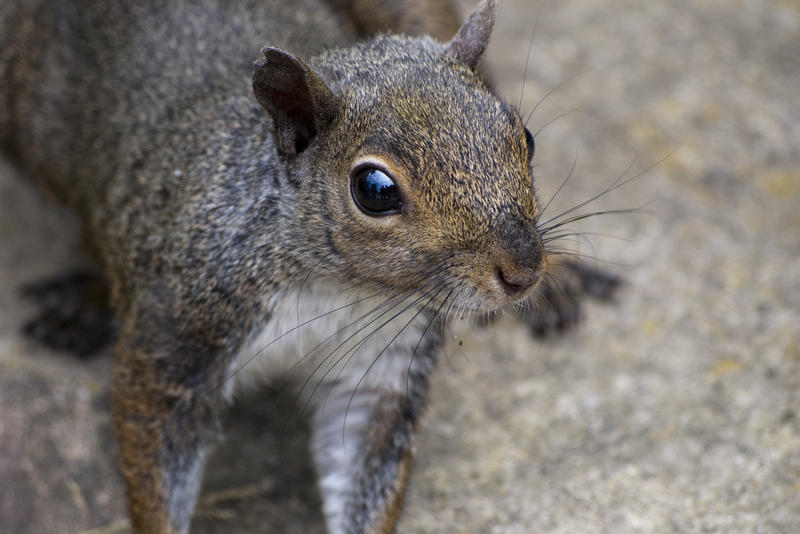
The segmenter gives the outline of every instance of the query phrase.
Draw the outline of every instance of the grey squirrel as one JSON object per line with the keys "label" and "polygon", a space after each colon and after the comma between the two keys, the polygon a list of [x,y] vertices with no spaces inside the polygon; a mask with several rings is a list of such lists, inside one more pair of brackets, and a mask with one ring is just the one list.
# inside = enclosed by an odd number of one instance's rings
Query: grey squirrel
{"label": "grey squirrel", "polygon": [[[327,524],[331,534],[393,532],[410,467],[413,439],[442,342],[438,323],[455,310],[491,311],[529,298],[548,272],[548,255],[537,226],[539,212],[531,171],[534,143],[518,112],[497,97],[477,70],[495,19],[495,0],[483,0],[459,29],[447,2],[306,0],[110,2],[61,0],[5,2],[0,9],[0,142],[22,165],[81,215],[90,246],[101,266],[119,324],[112,388],[112,411],[134,533],[187,532],[201,480],[204,460],[218,435],[218,414],[234,390],[274,377],[295,379],[298,398],[312,408],[312,445]],[[433,33],[445,42],[426,36],[372,35],[382,29],[411,33]],[[578,264],[567,269],[584,276]]]}

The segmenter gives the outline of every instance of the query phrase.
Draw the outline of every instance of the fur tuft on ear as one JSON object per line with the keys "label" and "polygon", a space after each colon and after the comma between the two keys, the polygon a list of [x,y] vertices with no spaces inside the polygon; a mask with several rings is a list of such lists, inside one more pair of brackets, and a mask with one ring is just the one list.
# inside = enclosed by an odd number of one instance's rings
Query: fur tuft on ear
{"label": "fur tuft on ear", "polygon": [[284,154],[299,154],[307,148],[322,127],[333,119],[338,108],[339,101],[319,76],[305,62],[278,48],[264,48],[262,52],[265,58],[255,63],[252,77],[254,97],[269,113],[274,120],[279,153]]}
{"label": "fur tuft on ear", "polygon": [[470,69],[475,70],[488,43],[495,21],[497,4],[496,0],[483,0],[471,13],[466,21],[448,44],[445,53],[449,57],[459,62],[466,64]]}

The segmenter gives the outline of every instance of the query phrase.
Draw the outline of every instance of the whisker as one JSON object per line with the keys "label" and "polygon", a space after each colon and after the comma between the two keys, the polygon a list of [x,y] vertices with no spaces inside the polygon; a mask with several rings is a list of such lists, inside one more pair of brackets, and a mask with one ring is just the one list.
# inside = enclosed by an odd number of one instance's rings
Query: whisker
{"label": "whisker", "polygon": [[587,259],[595,261],[599,263],[621,267],[630,267],[630,265],[601,258],[584,253],[563,249],[557,249],[553,250],[547,250],[547,256],[564,256],[582,259]]}
{"label": "whisker", "polygon": [[531,54],[533,46],[535,31],[539,21],[539,17],[541,12],[539,11],[536,18],[531,34],[528,51],[527,52],[526,61],[523,75],[521,92],[520,93],[519,101],[517,109],[521,109],[523,99],[525,90],[525,86],[527,79],[527,75]]}
{"label": "whisker", "polygon": [[[337,373],[337,378],[331,382],[322,405],[323,412],[333,387],[350,360],[361,347],[375,334],[398,317],[424,300],[433,293],[433,297],[427,302],[431,302],[442,289],[437,289],[425,293],[413,301],[380,325],[374,329],[348,349],[332,363],[317,382],[304,404],[300,413],[300,419],[307,411],[311,402],[329,374],[347,358],[347,362],[342,365]],[[313,377],[319,370],[323,364],[349,341],[364,330],[374,319],[354,333],[330,352],[309,375],[295,399],[295,405],[297,404],[303,391]],[[424,306],[415,316],[425,309]],[[416,290],[408,295],[411,296]],[[381,316],[385,315],[385,311]]]}
{"label": "whisker", "polygon": [[[448,305],[440,324],[441,328],[441,336],[443,340],[442,351],[444,353],[446,362],[451,369],[455,371],[455,367],[452,362],[447,348],[447,343],[445,342],[448,338],[447,334],[444,330],[448,327],[449,319],[452,313],[456,302],[460,296],[461,288],[454,288],[453,291],[458,290],[459,292],[455,294]],[[449,336],[452,337],[452,331]]]}
{"label": "whisker", "polygon": [[[426,284],[409,292],[398,292],[379,304],[329,335],[307,352],[290,366],[275,382],[285,382],[289,375],[313,354],[326,343],[342,332],[385,307],[388,308],[361,328],[364,328],[390,311],[393,307],[409,297],[413,293],[425,287],[430,284]],[[273,409],[277,407],[282,398],[292,389],[287,386],[281,392],[273,405]],[[287,417],[287,423],[292,414],[293,410]],[[299,393],[295,400],[295,405],[299,399]],[[387,289],[398,289],[394,287]]]}
{"label": "whisker", "polygon": [[[316,346],[301,359],[304,359],[341,332],[384,306],[389,306],[384,311],[360,327],[337,346],[324,358],[319,362],[306,379],[295,397],[294,406],[298,402],[308,384],[313,377],[330,358],[334,354],[363,330],[388,313],[398,305],[414,294],[438,282],[437,273],[447,268],[446,262],[452,259],[452,255],[444,258],[431,269],[422,275],[419,279],[433,278],[426,283],[402,295],[394,303],[390,300],[375,308],[360,318],[339,329]],[[351,352],[357,349],[375,333],[399,315],[420,302],[430,295],[430,291],[425,293],[383,324],[379,326],[339,357],[320,379],[304,405],[301,415],[305,413],[316,392],[330,372]],[[294,407],[287,418],[287,425],[294,411]],[[343,365],[338,374],[344,369]],[[292,366],[296,366],[299,362]]]}
{"label": "whisker", "polygon": [[[360,340],[337,359],[329,368],[315,387],[315,391],[321,384],[330,372],[332,372],[346,357],[349,360],[343,365],[342,365],[336,375],[336,379],[331,382],[336,383],[336,382],[356,352],[367,342],[370,337],[395,319],[426,298],[432,293],[427,292],[381,325],[372,331],[366,336]],[[327,399],[329,396],[331,388],[329,388],[323,405],[327,404]],[[441,290],[441,288],[435,291],[431,301]],[[332,353],[341,348],[337,347]],[[363,329],[356,333],[360,333]]]}
{"label": "whisker", "polygon": [[[295,408],[309,383],[314,376],[330,358],[334,354],[341,348],[366,328],[394,309],[398,305],[422,289],[423,286],[406,293],[380,314],[362,326],[338,345],[326,356],[319,362],[305,380],[295,396],[292,408],[287,417],[281,442],[281,450],[283,450],[283,441],[291,419],[295,412]],[[304,414],[322,382],[327,376],[342,360],[354,347],[358,347],[363,340],[361,340],[341,357],[328,369],[314,388],[304,405],[300,413],[300,418]],[[372,335],[399,315],[424,298],[424,296],[416,300],[382,324],[370,332],[367,337]],[[350,325],[340,329],[325,340],[316,346],[304,356],[304,358],[308,356]]]}
{"label": "whisker", "polygon": [[[562,282],[559,277],[552,273],[548,273],[549,275],[549,280],[552,285],[549,287],[554,287],[558,293],[562,294],[566,294],[565,288]],[[543,299],[544,297],[550,304],[554,303],[550,296],[546,294],[542,294]]]}
{"label": "whisker", "polygon": [[633,240],[629,238],[612,234],[598,232],[567,231],[550,235],[542,239],[543,245],[559,239],[574,236],[594,236],[614,239],[627,242],[632,242]]}
{"label": "whisker", "polygon": [[[217,389],[221,388],[226,382],[235,376],[247,365],[269,347],[291,333],[313,322],[332,314],[392,291],[397,291],[396,295],[391,296],[382,304],[374,308],[325,339],[323,343],[339,333],[343,329],[351,326],[389,303],[397,295],[402,294],[402,290],[395,286],[391,286],[336,308],[305,321],[281,334],[277,337],[262,347],[249,357],[234,371],[225,378],[221,382]],[[435,271],[441,268],[445,261],[449,260],[451,256],[447,256],[429,270],[415,279],[408,282],[408,284],[412,285],[431,276]],[[292,365],[282,376],[281,379],[285,379],[297,366],[309,356],[309,352]],[[359,284],[351,284],[350,288],[357,287]],[[420,289],[430,284],[428,283],[416,289]],[[315,347],[312,352],[319,347]]]}
{"label": "whisker", "polygon": [[448,294],[432,315],[421,335],[419,340],[416,345],[409,362],[406,380],[407,398],[410,398],[410,374],[414,359],[419,348],[428,330],[440,312],[442,308],[452,294],[452,288]]}
{"label": "whisker", "polygon": [[540,216],[545,212],[552,202],[564,187],[569,180],[573,175],[576,165],[578,157],[578,151],[576,147],[574,158],[570,170],[567,175],[558,188],[538,214],[536,218],[537,222]]}
{"label": "whisker", "polygon": [[607,187],[603,191],[576,205],[545,221],[541,224],[545,225],[579,209],[598,199],[604,195],[610,192],[618,186],[633,166],[638,159],[639,153],[637,150],[637,152],[622,173]]}
{"label": "whisker", "polygon": [[309,271],[303,280],[299,288],[296,299],[296,323],[297,339],[298,347],[300,344],[300,309],[300,299],[302,291],[310,276],[316,268],[322,263],[323,259],[320,259]]}
{"label": "whisker", "polygon": [[654,214],[655,212],[644,209],[650,203],[646,203],[642,207],[636,208],[629,208],[608,210],[604,210],[577,215],[565,220],[544,228],[540,230],[540,235],[544,235],[555,229],[571,223],[597,216],[616,214],[636,213],[639,214]]}
{"label": "whisker", "polygon": [[350,397],[345,411],[345,415],[342,428],[342,441],[344,447],[346,426],[347,419],[352,402],[360,386],[366,377],[380,358],[391,345],[426,308],[444,288],[439,288],[431,297],[422,308],[419,309],[391,339],[373,360],[364,372],[355,387]]}
{"label": "whisker", "polygon": [[533,134],[535,138],[547,127],[555,122],[560,119],[570,115],[580,109],[580,107],[575,107],[554,117],[549,120],[542,126]]}
{"label": "whisker", "polygon": [[[329,335],[292,364],[275,382],[285,383],[289,375],[321,347],[347,329],[366,319],[371,315],[386,307],[386,309],[361,327],[336,348],[333,352],[337,350],[365,328],[379,319],[399,304],[415,293],[434,283],[433,280],[410,291],[404,292],[399,291],[386,300],[371,309]],[[307,385],[310,379],[321,367],[330,356],[330,354],[318,364],[295,397],[290,411],[286,418],[283,434],[281,440],[281,451],[284,446],[284,439],[291,419],[303,390]],[[287,393],[293,390],[290,384],[286,384],[274,402],[270,411],[262,419],[267,419],[276,409]],[[418,278],[423,279],[430,277],[427,272]],[[386,289],[398,289],[396,287]]]}
{"label": "whisker", "polygon": [[305,321],[281,334],[277,337],[262,347],[249,357],[231,373],[223,379],[216,389],[223,387],[227,381],[234,377],[247,365],[272,345],[296,330],[327,316],[379,296],[397,288],[392,287],[386,288],[379,291],[328,311],[313,318]]}
{"label": "whisker", "polygon": [[[321,347],[343,331],[353,326],[384,308],[384,311],[364,325],[344,342],[345,343],[360,331],[387,313],[398,304],[405,300],[416,292],[420,291],[433,284],[436,280],[431,280],[426,283],[416,287],[411,291],[407,291],[394,286],[382,290],[374,294],[325,313],[320,317],[364,301],[377,295],[392,292],[389,298],[383,302],[332,333],[292,364],[282,375],[279,381],[284,382],[289,375]],[[428,271],[413,280],[407,281],[406,284],[413,285],[432,276],[437,271],[446,267],[446,263],[452,256],[447,256],[441,260]],[[273,406],[273,411],[292,388],[288,384],[279,395]],[[296,406],[303,390],[307,386],[308,378],[296,397],[293,405]],[[293,407],[287,417],[284,435],[294,411]],[[329,356],[317,366],[317,368],[310,374],[309,379],[314,375]],[[308,324],[311,320],[303,322],[300,326]],[[280,339],[292,331],[281,334]],[[283,436],[280,443],[283,449]],[[267,347],[263,347],[259,352],[263,351]],[[245,364],[252,360],[252,356]],[[268,344],[274,343],[277,339]]]}
{"label": "whisker", "polygon": [[551,89],[544,95],[540,98],[531,110],[528,115],[526,119],[524,124],[526,126],[536,110],[543,101],[556,91],[571,82],[583,75],[591,69],[587,69],[582,71],[563,81]]}
{"label": "whisker", "polygon": [[638,152],[622,174],[608,187],[604,190],[583,202],[542,223],[545,225],[581,208],[607,194],[621,187],[642,176],[662,163],[674,155],[680,149],[682,145],[679,146],[640,172],[626,179],[623,179],[638,158]]}

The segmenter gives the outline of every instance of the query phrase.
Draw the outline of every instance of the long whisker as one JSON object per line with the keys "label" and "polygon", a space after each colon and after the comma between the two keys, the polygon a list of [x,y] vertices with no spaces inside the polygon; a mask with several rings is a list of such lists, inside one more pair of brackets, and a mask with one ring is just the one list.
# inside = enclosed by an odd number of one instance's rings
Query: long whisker
{"label": "long whisker", "polygon": [[[389,292],[397,292],[381,305],[371,310],[347,325],[344,328],[351,326],[365,317],[373,313],[388,303],[397,295],[403,292],[396,286],[388,287],[344,305],[335,308],[303,322],[292,328],[284,332],[274,339],[262,347],[247,359],[231,373],[223,379],[217,389],[221,388],[226,382],[238,374],[247,365],[269,347],[288,335],[313,322],[330,315]],[[407,283],[413,284],[420,280],[424,280],[443,265],[442,264],[451,257],[444,258],[427,272]],[[283,374],[283,378],[289,375],[293,369],[303,361],[310,353],[305,355],[296,362]],[[339,333],[339,330],[323,341],[323,343],[332,337]],[[429,285],[425,283],[422,287]]]}
{"label": "long whisker", "polygon": [[682,145],[679,146],[640,172],[626,179],[623,179],[638,158],[638,152],[623,173],[608,187],[604,190],[583,202],[542,223],[545,225],[579,209],[607,194],[621,187],[642,176],[671,157],[680,149]]}
{"label": "long whisker", "polygon": [[309,271],[303,280],[299,288],[296,299],[296,325],[297,339],[298,347],[300,344],[300,304],[301,294],[304,287],[314,270],[322,263],[323,259],[320,259]]}
{"label": "long whisker", "polygon": [[[344,342],[345,343],[361,330],[387,313],[398,304],[405,300],[415,292],[425,288],[433,283],[432,281],[407,292],[398,291],[392,295],[386,300],[335,331],[329,335],[308,351],[288,368],[277,381],[280,382],[285,380],[288,376],[314,353],[328,342],[347,329],[364,320],[381,309],[386,308],[382,313],[365,324]],[[286,394],[290,391],[290,387],[285,387],[273,404],[273,410],[275,409]],[[311,374],[309,378],[314,375],[325,361],[324,359]],[[302,393],[302,389],[296,397],[293,405],[296,405]],[[294,409],[287,417],[286,423],[287,427]],[[423,279],[428,277],[427,273],[418,278]],[[395,290],[398,288],[394,287],[386,290]],[[308,383],[307,379],[303,387]]]}
{"label": "long whisker", "polygon": [[648,203],[638,208],[632,208],[608,210],[604,210],[577,215],[551,225],[539,230],[542,236],[555,229],[571,223],[597,216],[613,214],[640,213],[653,214],[654,212],[646,210],[645,207],[650,204]]}
{"label": "long whisker", "polygon": [[531,34],[528,51],[527,52],[526,61],[523,75],[521,92],[520,93],[519,101],[517,109],[521,109],[523,99],[525,90],[525,86],[527,79],[527,74],[529,66],[531,54],[533,46],[535,31],[539,21],[540,11],[537,15]]}
{"label": "long whisker", "polygon": [[225,377],[217,387],[218,390],[229,380],[233,378],[247,365],[265,350],[291,333],[307,325],[325,317],[379,296],[396,288],[391,287],[385,288],[379,291],[328,311],[308,320],[304,321],[298,325],[284,332],[274,339],[262,347],[249,357],[231,373]]}
{"label": "long whisker", "polygon": [[525,123],[525,127],[541,103],[553,93],[559,89],[583,75],[591,69],[586,70],[582,71],[563,81],[551,89],[544,95],[540,98],[531,110],[526,118]]}
{"label": "long whisker", "polygon": [[391,339],[373,360],[364,372],[355,387],[348,401],[343,422],[342,431],[342,442],[344,447],[345,439],[345,432],[347,419],[352,402],[361,384],[377,362],[388,349],[391,345],[426,308],[442,290],[440,287],[430,298],[423,307],[419,309]]}
{"label": "long whisker", "polygon": [[561,191],[573,175],[576,165],[578,157],[578,151],[576,147],[574,158],[569,172],[556,191],[551,197],[546,204],[542,209],[537,216],[537,222],[541,215],[545,212],[552,202]]}
{"label": "long whisker", "polygon": [[550,235],[542,239],[543,245],[559,239],[574,236],[578,237],[583,236],[594,236],[614,239],[627,242],[632,242],[632,239],[612,234],[596,232],[591,232],[566,231]]}
{"label": "long whisker", "polygon": [[621,267],[630,267],[630,265],[620,262],[616,262],[591,255],[588,254],[565,249],[555,249],[551,250],[547,250],[547,256],[564,256],[581,259],[588,259],[599,263]]}
{"label": "long whisker", "polygon": [[637,152],[622,173],[607,187],[599,193],[594,195],[588,199],[572,207],[545,221],[542,224],[546,226],[547,224],[573,212],[593,202],[621,185],[620,183],[630,170],[638,159],[639,153]]}
{"label": "long whisker", "polygon": [[[333,349],[328,355],[321,359],[303,383],[295,396],[292,408],[287,416],[281,441],[281,450],[283,450],[283,442],[296,407],[310,381],[328,360],[334,354],[341,348],[366,328],[393,310],[398,305],[423,288],[417,288],[402,295],[385,310],[358,329]],[[326,372],[317,384],[304,404],[300,413],[301,415],[305,413],[321,382],[327,375],[341,360],[341,357]],[[348,327],[343,327],[316,346],[302,358],[305,358],[322,346],[328,341]],[[385,323],[372,331],[370,335],[383,327]],[[396,315],[395,315],[386,322],[390,322]]]}
{"label": "long whisker", "polygon": [[[328,375],[350,355],[355,353],[369,338],[399,316],[420,303],[432,293],[432,291],[425,293],[411,302],[398,312],[381,324],[372,330],[362,339],[357,342],[334,361],[320,378],[317,382],[304,404],[300,412],[300,419],[306,413],[311,402],[319,389],[326,379]],[[328,360],[355,336],[362,332],[365,328],[396,307],[391,308],[361,327],[336,347],[324,358],[320,362],[310,374],[304,382],[295,399],[294,405],[296,406],[301,396],[311,379]],[[288,416],[284,430],[284,437],[288,428],[289,421],[294,411],[294,407]],[[333,381],[323,404],[323,410],[335,381]],[[403,300],[409,296],[419,291],[419,288],[405,296]],[[345,364],[339,371],[338,376],[347,364]],[[439,289],[434,291],[438,293]]]}
{"label": "long whisker", "polygon": [[[327,370],[315,387],[315,391],[332,371],[347,357],[348,361],[340,367],[335,379],[332,381],[332,385],[326,394],[325,400],[323,403],[323,409],[326,404],[332,388],[339,378],[352,357],[369,339],[373,335],[406,311],[411,308],[417,305],[431,294],[431,292],[427,292],[416,300],[378,327],[370,332],[363,338],[357,342],[338,358]],[[340,348],[341,344],[328,355],[330,356]],[[431,301],[442,289],[437,289]],[[354,334],[360,333],[363,328]],[[312,398],[314,393],[312,391]]]}
{"label": "long whisker", "polygon": [[[406,299],[413,294],[433,284],[436,280],[431,280],[411,291],[400,290],[397,286],[390,287],[375,294],[378,295],[391,291],[394,293],[386,300],[337,330],[325,338],[314,347],[292,364],[283,374],[279,381],[284,380],[298,367],[308,358],[322,346],[345,330],[367,318],[385,307],[385,311],[364,325],[357,331],[353,335],[384,315],[398,304]],[[448,256],[443,258],[428,271],[424,273],[415,279],[406,283],[414,286],[418,281],[427,279],[437,271],[442,269],[445,264],[452,256]],[[290,387],[285,387],[273,404],[273,410],[277,407],[279,403],[290,390]],[[327,356],[309,376],[309,380],[314,375],[327,358]],[[292,405],[296,405],[302,393],[302,388]],[[287,425],[294,409],[294,407],[287,417]],[[349,304],[348,306],[363,301],[367,299],[365,298]],[[305,388],[308,382],[308,378],[302,387]],[[311,321],[307,321],[299,326],[302,326]],[[354,336],[350,336],[345,342],[352,338]],[[285,332],[282,337],[290,332]],[[274,343],[277,340],[273,340],[270,344]],[[327,312],[324,316],[331,312]],[[375,295],[370,295],[368,298]]]}
{"label": "long whisker", "polygon": [[545,123],[533,134],[534,138],[538,137],[541,132],[547,127],[555,122],[560,119],[570,115],[580,109],[580,107],[575,107],[552,118]]}
{"label": "long whisker", "polygon": [[421,335],[419,340],[416,345],[408,365],[406,381],[406,396],[410,398],[410,374],[413,363],[421,343],[433,322],[439,315],[440,312],[443,307],[454,291],[451,289],[448,294],[432,315]]}

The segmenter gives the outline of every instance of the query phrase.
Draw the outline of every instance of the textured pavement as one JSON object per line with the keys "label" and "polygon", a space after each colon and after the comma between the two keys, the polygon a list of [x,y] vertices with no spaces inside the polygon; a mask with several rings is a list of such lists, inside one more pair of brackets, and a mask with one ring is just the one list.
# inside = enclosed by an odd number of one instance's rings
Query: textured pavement
{"label": "textured pavement", "polygon": [[[570,226],[586,233],[573,245],[627,280],[613,305],[588,304],[583,326],[567,336],[534,342],[525,326],[509,317],[480,331],[452,325],[447,354],[436,377],[399,533],[753,533],[788,534],[800,532],[800,97],[800,5],[797,1],[675,2],[503,0],[488,62],[501,93],[528,113],[547,92],[568,79],[536,108],[530,123],[537,135],[537,183],[542,199],[549,199],[576,161],[574,174],[547,210],[554,216],[605,188],[634,161],[629,175],[644,174],[586,207],[592,211],[644,207],[641,213],[601,216]],[[0,533],[124,532],[122,492],[108,420],[108,354],[86,361],[45,350],[19,336],[19,328],[35,309],[17,293],[21,285],[81,264],[77,225],[68,212],[44,199],[6,161],[0,161]],[[324,532],[303,429],[285,424],[288,408],[264,419],[274,400],[268,396],[240,401],[229,420],[230,434],[212,460],[194,532]],[[525,61],[534,25],[533,50],[522,93]]]}

